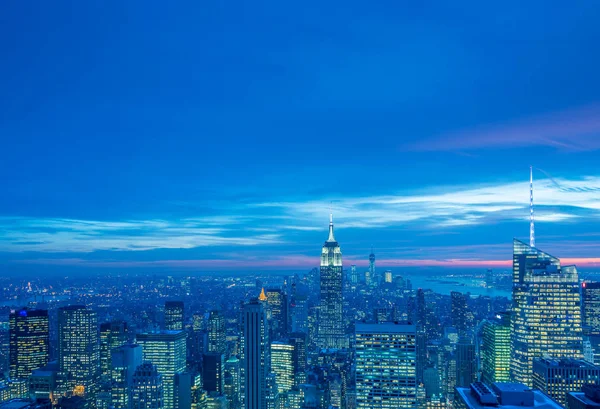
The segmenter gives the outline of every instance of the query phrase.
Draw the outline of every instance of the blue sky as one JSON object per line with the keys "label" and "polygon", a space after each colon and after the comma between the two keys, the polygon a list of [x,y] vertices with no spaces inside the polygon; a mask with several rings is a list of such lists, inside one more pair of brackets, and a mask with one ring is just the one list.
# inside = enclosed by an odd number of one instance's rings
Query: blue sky
{"label": "blue sky", "polygon": [[309,268],[316,265],[331,209],[346,262],[363,264],[372,245],[383,264],[484,266],[511,259],[511,238],[528,236],[528,169],[535,166],[538,247],[586,265],[597,265],[600,254],[600,57],[598,53],[600,3],[510,2],[499,4],[428,2],[301,2],[206,1],[202,2],[108,2],[8,3],[0,17],[0,92],[0,264],[5,271],[70,266],[81,268],[246,269]]}

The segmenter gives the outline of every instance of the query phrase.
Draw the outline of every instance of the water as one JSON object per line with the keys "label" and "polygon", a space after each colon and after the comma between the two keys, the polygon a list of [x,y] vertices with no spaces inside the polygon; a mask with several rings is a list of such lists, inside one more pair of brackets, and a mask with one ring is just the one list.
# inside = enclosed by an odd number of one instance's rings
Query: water
{"label": "water", "polygon": [[483,286],[484,282],[484,278],[480,278],[465,276],[445,276],[429,275],[403,274],[403,277],[410,279],[412,283],[413,289],[421,288],[425,289],[429,289],[436,293],[445,295],[449,295],[451,291],[457,291],[463,293],[470,293],[475,296],[505,297],[511,300],[512,296],[512,291],[494,288],[487,288]]}

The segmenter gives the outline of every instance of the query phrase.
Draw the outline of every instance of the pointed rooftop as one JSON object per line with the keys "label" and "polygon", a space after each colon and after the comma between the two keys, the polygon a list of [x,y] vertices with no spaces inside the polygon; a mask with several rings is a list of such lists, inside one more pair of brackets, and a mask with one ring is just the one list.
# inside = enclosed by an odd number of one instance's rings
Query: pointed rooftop
{"label": "pointed rooftop", "polygon": [[327,242],[334,242],[336,241],[334,236],[333,225],[332,213],[330,213],[329,233],[329,236]]}
{"label": "pointed rooftop", "polygon": [[266,301],[267,299],[267,297],[265,293],[264,287],[263,287],[260,294],[258,298],[261,301]]}

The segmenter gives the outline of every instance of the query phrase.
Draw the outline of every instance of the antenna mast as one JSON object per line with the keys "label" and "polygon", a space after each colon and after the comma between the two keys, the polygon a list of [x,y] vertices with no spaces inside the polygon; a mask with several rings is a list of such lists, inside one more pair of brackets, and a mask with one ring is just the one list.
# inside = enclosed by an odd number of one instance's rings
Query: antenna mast
{"label": "antenna mast", "polygon": [[531,165],[530,168],[530,245],[531,247],[535,247],[535,238],[534,219],[533,196],[533,169]]}

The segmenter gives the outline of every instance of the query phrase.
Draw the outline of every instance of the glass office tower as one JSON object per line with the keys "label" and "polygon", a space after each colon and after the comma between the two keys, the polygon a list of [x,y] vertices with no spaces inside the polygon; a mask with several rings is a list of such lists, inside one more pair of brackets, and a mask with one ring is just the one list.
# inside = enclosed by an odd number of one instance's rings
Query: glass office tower
{"label": "glass office tower", "polygon": [[10,378],[14,380],[19,379],[27,379],[34,370],[44,366],[48,363],[49,355],[49,331],[48,310],[32,310],[25,308],[10,313],[9,320],[9,352]]}
{"label": "glass office tower", "polygon": [[380,409],[413,408],[417,406],[416,351],[416,325],[393,323],[371,324],[359,323],[355,325],[356,369],[356,409],[369,409],[376,408]]}
{"label": "glass office tower", "polygon": [[581,302],[578,273],[575,266],[562,266],[559,259],[515,239],[513,257],[513,314],[511,326],[511,347],[512,351],[511,372],[514,381],[523,383],[532,387],[533,362],[534,358],[545,356],[557,358],[563,357],[582,358],[582,335]]}

